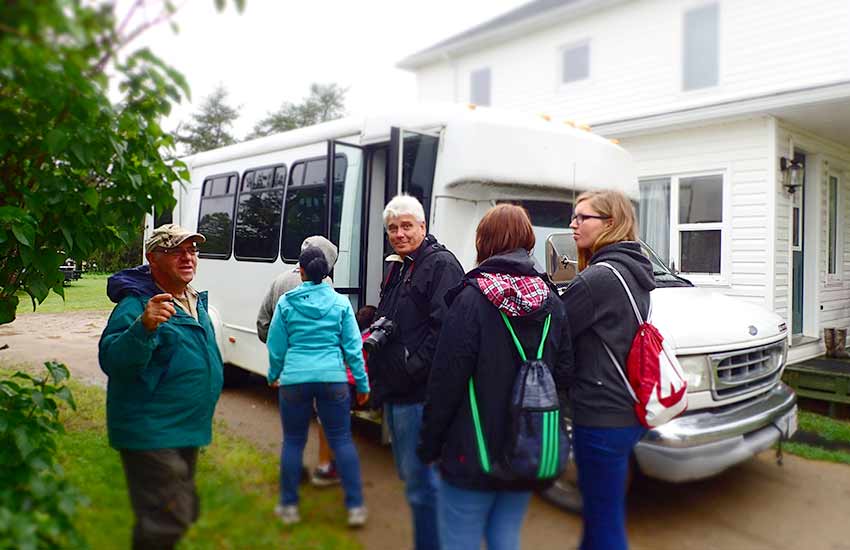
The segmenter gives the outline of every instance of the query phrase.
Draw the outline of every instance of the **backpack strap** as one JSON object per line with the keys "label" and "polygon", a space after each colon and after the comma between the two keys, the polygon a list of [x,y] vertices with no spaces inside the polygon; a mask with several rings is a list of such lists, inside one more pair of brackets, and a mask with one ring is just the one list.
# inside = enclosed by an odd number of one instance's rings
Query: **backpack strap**
{"label": "backpack strap", "polygon": [[[624,289],[628,297],[631,304],[639,325],[644,324],[644,321],[631,291],[628,285],[622,276],[616,268],[607,262],[600,262],[594,265],[603,266],[611,270],[620,282]],[[651,301],[650,304],[650,308],[647,317],[647,322],[651,316]]]}
{"label": "backpack strap", "polygon": [[[631,304],[639,325],[642,325],[644,322],[633,296],[627,284],[617,269],[607,262],[600,262],[596,265],[604,266],[612,271],[618,279],[625,290]],[[599,339],[610,359],[615,366],[618,373],[623,381],[626,388],[634,401],[638,403],[638,399],[624,372],[623,368],[610,348],[600,336]],[[651,316],[651,302],[650,307],[648,318]]]}
{"label": "backpack strap", "polygon": [[[522,345],[519,341],[506,314],[500,310],[500,314],[510,334],[522,360],[523,361],[528,361]],[[551,313],[546,317],[540,343],[537,352],[536,359],[541,360],[546,339],[548,335],[551,319]]]}
{"label": "backpack strap", "polygon": [[[469,377],[468,388],[470,405],[476,437],[478,451],[482,469],[488,475],[491,471],[491,466],[481,423],[474,386],[473,377]],[[525,352],[514,331],[506,315],[500,309],[500,313],[511,335],[522,361],[527,361]],[[549,313],[545,320],[540,343],[537,352],[537,359],[542,359],[545,342],[548,336],[551,319],[551,313]]]}

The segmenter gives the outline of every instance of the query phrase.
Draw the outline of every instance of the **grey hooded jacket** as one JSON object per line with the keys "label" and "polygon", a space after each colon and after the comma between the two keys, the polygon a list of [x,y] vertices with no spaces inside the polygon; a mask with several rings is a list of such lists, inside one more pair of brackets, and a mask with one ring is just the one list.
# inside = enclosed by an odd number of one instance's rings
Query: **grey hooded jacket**
{"label": "grey hooded jacket", "polygon": [[[297,263],[292,269],[288,269],[276,277],[268,291],[260,307],[256,321],[258,337],[264,344],[267,340],[269,327],[279,298],[285,293],[301,285],[302,281],[300,276],[299,267]],[[301,247],[302,251],[307,248],[313,246],[320,248],[326,257],[329,266],[332,270],[337,260],[338,250],[336,246],[323,236],[310,236],[304,240]],[[322,281],[331,285],[334,284],[329,276]]]}

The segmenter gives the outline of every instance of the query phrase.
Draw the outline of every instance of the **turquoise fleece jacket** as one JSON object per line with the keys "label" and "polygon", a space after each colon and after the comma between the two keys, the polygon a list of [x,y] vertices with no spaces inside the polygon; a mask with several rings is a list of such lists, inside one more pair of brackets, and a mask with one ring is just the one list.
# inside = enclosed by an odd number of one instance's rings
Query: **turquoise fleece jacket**
{"label": "turquoise fleece jacket", "polygon": [[307,281],[300,286],[282,295],[276,306],[268,333],[269,369],[267,376],[269,383],[277,381],[282,385],[289,385],[316,382],[347,382],[345,362],[349,366],[356,383],[357,392],[369,393],[369,383],[364,367],[361,336],[350,301],[326,283],[317,284]]}

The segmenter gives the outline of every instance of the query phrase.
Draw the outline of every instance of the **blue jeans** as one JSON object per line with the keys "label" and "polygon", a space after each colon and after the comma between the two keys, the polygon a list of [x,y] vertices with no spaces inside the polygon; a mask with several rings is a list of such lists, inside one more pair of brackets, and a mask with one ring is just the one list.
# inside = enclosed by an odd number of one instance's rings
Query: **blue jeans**
{"label": "blue jeans", "polygon": [[418,442],[422,419],[424,405],[420,403],[412,404],[388,404],[384,408],[384,419],[387,421],[392,440],[392,451],[399,476],[405,484],[406,497],[412,512],[414,532],[415,550],[426,550],[439,549],[436,506],[437,478],[433,467],[423,464],[417,457],[415,452]]}
{"label": "blue jeans", "polygon": [[497,491],[477,491],[458,488],[441,479],[438,498],[438,515],[441,550],[464,550],[480,548],[482,539],[486,540],[488,550],[520,550],[520,531],[531,497],[531,492]]}
{"label": "blue jeans", "polygon": [[279,391],[279,402],[283,433],[280,473],[280,503],[284,505],[294,505],[298,503],[298,486],[302,472],[303,452],[306,442],[315,399],[316,408],[329,444],[334,453],[345,496],[345,504],[347,508],[362,506],[363,502],[359,458],[351,436],[350,421],[350,396],[347,382],[337,383],[308,383],[280,386]]}
{"label": "blue jeans", "polygon": [[626,550],[628,546],[625,525],[625,508],[626,486],[630,457],[634,447],[647,430],[641,426],[618,428],[601,428],[574,426],[574,447],[576,464],[578,469],[578,480],[583,500],[583,532],[580,550]]}

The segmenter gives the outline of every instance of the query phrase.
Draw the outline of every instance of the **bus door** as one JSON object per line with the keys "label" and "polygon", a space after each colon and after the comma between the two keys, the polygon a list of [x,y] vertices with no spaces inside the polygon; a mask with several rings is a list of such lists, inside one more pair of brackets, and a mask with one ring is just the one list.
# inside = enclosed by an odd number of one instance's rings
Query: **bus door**
{"label": "bus door", "polygon": [[337,141],[328,141],[326,181],[327,211],[324,217],[324,235],[338,247],[338,258],[333,271],[334,286],[336,291],[349,297],[355,310],[364,303],[365,298],[362,278],[366,255],[365,222],[363,205],[366,198],[365,177],[366,173],[365,150],[360,146]]}
{"label": "bus door", "polygon": [[423,205],[428,226],[432,223],[431,214],[433,186],[439,141],[439,132],[431,132],[411,131],[403,128],[392,127],[390,137],[390,155],[388,166],[387,188],[385,195],[385,204],[399,193],[407,193],[417,198]]}

